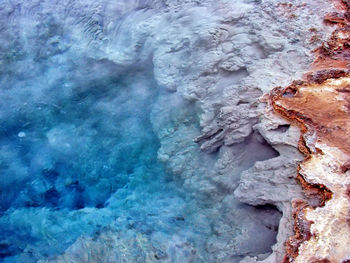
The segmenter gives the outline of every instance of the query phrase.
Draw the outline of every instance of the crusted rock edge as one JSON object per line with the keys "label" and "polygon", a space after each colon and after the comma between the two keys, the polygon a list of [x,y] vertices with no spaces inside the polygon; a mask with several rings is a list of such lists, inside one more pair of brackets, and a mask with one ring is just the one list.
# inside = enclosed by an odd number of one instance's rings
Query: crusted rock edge
{"label": "crusted rock edge", "polygon": [[336,27],[330,39],[316,50],[316,58],[310,70],[301,81],[296,81],[286,88],[277,87],[269,94],[269,103],[278,114],[300,128],[301,132],[299,143],[299,150],[304,154],[305,158],[298,167],[298,179],[301,184],[306,195],[318,199],[317,203],[306,203],[300,200],[293,201],[294,234],[286,243],[286,254],[282,262],[311,262],[350,262],[350,201],[349,197],[350,175],[349,171],[350,149],[350,143],[347,138],[350,133],[350,76],[349,72],[350,10],[350,0],[335,1],[335,5],[339,11],[329,14],[325,18],[325,22],[332,24]]}

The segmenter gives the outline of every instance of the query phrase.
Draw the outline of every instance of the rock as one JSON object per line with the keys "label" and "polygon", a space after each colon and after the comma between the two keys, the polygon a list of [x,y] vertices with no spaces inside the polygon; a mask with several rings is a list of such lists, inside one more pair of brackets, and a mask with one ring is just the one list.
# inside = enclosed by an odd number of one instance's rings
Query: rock
{"label": "rock", "polygon": [[349,168],[349,159],[350,149],[349,142],[345,139],[349,133],[349,78],[348,59],[349,23],[348,18],[350,7],[348,3],[339,1],[338,6],[341,13],[331,13],[326,18],[327,22],[338,24],[331,37],[316,52],[316,58],[309,72],[304,76],[304,80],[296,81],[285,88],[275,88],[270,94],[270,103],[275,111],[288,120],[297,124],[301,130],[301,135],[298,145],[305,158],[298,167],[298,178],[305,192],[310,201],[297,200],[293,201],[294,235],[290,237],[286,245],[286,255],[282,262],[347,262],[350,256],[348,245],[350,241],[349,212],[349,182],[347,175]]}
{"label": "rock", "polygon": [[[129,1],[94,1],[84,0],[55,2],[50,0],[28,1],[15,0],[5,3],[0,10],[1,43],[0,48],[1,97],[5,103],[0,104],[1,135],[1,174],[11,179],[0,185],[4,205],[0,220],[5,251],[10,262],[94,262],[124,261],[130,262],[238,262],[248,256],[253,260],[275,262],[283,257],[283,243],[292,232],[291,199],[296,196],[303,198],[301,191],[295,182],[295,167],[301,157],[296,148],[298,129],[267,113],[258,98],[276,86],[282,86],[299,77],[312,61],[312,50],[318,43],[310,40],[310,27],[319,33],[320,42],[331,32],[323,23],[324,13],[330,9],[328,1],[293,0],[286,4],[270,0],[264,1],[243,0]],[[275,241],[273,254],[265,259]]]}

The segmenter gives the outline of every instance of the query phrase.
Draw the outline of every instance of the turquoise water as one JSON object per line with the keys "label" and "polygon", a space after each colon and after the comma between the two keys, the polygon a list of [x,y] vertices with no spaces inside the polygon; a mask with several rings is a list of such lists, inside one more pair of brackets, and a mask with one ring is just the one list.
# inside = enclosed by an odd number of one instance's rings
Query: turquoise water
{"label": "turquoise water", "polygon": [[[84,80],[79,75],[92,76],[96,72],[89,68],[79,67],[69,74],[69,78],[63,77],[46,87],[38,102],[33,101],[32,92],[47,85],[48,79],[46,70],[39,76],[27,81],[27,86],[20,90],[11,89],[17,92],[16,96],[23,96],[24,100],[18,108],[8,110],[7,115],[1,119],[1,165],[2,179],[0,204],[3,215],[0,219],[1,237],[2,242],[1,256],[7,258],[6,262],[21,260],[25,261],[61,253],[81,235],[92,235],[107,226],[119,231],[131,228],[142,234],[151,235],[155,232],[170,233],[185,231],[195,235],[190,225],[186,225],[186,196],[173,184],[171,176],[165,173],[163,166],[157,159],[159,143],[150,123],[150,107],[157,97],[158,90],[151,74],[146,72],[134,73],[125,72],[115,76],[109,73],[105,76]],[[94,61],[89,66],[94,67],[108,67],[108,63]],[[16,255],[25,253],[24,259],[17,259]],[[14,98],[10,88],[9,99]],[[48,225],[43,228],[43,221]]]}
{"label": "turquoise water", "polygon": [[[219,257],[236,262],[245,256],[268,252],[275,239],[280,214],[273,208],[257,209],[237,202],[223,181],[208,183],[208,178],[220,153],[205,154],[192,140],[200,134],[198,104],[185,99],[174,90],[161,88],[155,79],[152,52],[157,49],[144,39],[155,38],[156,32],[148,33],[153,27],[148,24],[139,27],[136,35],[132,21],[156,16],[159,8],[165,6],[164,1],[119,1],[113,9],[105,7],[112,1],[6,1],[0,9],[0,262],[12,263],[53,262],[226,262]],[[240,172],[252,166],[254,162],[276,156],[276,152],[251,136],[231,151],[242,158],[241,167],[235,167],[227,182],[237,185]],[[178,159],[172,163],[161,150],[161,144]],[[189,27],[188,31],[198,31]]]}

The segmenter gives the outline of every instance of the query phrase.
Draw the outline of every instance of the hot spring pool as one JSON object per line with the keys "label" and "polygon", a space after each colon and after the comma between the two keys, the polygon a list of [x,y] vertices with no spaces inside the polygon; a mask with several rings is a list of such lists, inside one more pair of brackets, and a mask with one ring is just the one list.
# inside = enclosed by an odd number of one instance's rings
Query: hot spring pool
{"label": "hot spring pool", "polygon": [[[0,11],[0,205],[0,262],[127,262],[237,262],[245,256],[269,253],[275,241],[278,223],[281,215],[274,207],[252,207],[238,202],[232,195],[242,173],[257,161],[272,158],[279,155],[254,131],[243,141],[232,146],[218,146],[216,152],[204,153],[194,139],[201,134],[201,115],[205,110],[199,99],[193,99],[195,95],[184,91],[184,84],[177,82],[179,78],[189,81],[200,72],[195,62],[203,59],[195,52],[207,49],[206,39],[217,22],[214,18],[208,18],[200,5],[190,2],[189,7],[178,5],[172,9],[163,1],[60,1],[19,1],[6,2]],[[235,84],[247,75],[246,70],[231,77]],[[223,91],[211,95],[209,88],[206,95],[215,102]],[[224,173],[214,172],[221,169]]]}

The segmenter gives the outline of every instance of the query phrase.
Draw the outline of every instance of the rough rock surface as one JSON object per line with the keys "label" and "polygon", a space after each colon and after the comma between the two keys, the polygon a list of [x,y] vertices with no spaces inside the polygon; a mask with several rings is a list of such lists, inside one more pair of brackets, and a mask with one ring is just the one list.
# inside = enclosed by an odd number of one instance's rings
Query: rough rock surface
{"label": "rough rock surface", "polygon": [[[248,255],[245,261],[279,262],[283,257],[285,237],[292,232],[291,199],[303,195],[295,182],[296,162],[302,158],[296,148],[299,130],[266,111],[257,99],[277,85],[286,85],[300,76],[313,60],[311,51],[332,31],[322,23],[325,12],[331,10],[329,1],[294,0],[286,2],[264,0],[106,1],[8,0],[0,7],[1,53],[0,74],[1,93],[0,116],[3,125],[1,147],[1,176],[16,175],[1,183],[1,205],[6,206],[0,217],[2,243],[0,247],[8,262],[167,262],[238,262]],[[135,120],[120,121],[121,131],[112,124],[121,108],[133,109],[139,115],[148,114],[142,121],[148,123],[156,138],[139,147],[141,152],[151,146],[157,147],[157,157],[163,164],[169,178],[153,177],[154,171],[147,174],[127,169],[118,178],[102,164],[84,161],[96,151],[103,156],[103,149],[110,149],[116,135],[130,133],[133,142],[139,140],[142,129],[132,130]],[[68,186],[73,194],[82,191],[67,170],[56,182],[51,158],[48,153],[70,158],[89,175],[79,180],[80,185],[88,185],[85,206],[79,203],[72,209],[68,200],[63,207],[40,207],[40,198],[47,195],[52,203],[58,203],[57,191]],[[116,84],[107,82],[116,76],[126,78],[123,84],[128,90],[111,92]],[[87,115],[111,117],[98,132],[94,130],[98,125]],[[75,124],[56,123],[48,114],[63,116]],[[62,100],[75,101],[73,109],[62,108]],[[14,181],[25,188],[6,192]],[[149,179],[146,186],[140,183],[140,174]],[[279,221],[277,241],[270,256],[270,247],[275,241]],[[120,187],[126,177],[132,177],[132,181]],[[20,142],[14,145],[7,140],[14,137]],[[38,140],[43,143],[39,147],[29,147]],[[90,105],[88,94],[97,94]],[[69,157],[77,148],[79,158]],[[104,158],[114,164],[110,153]],[[157,163],[147,156],[145,163]],[[134,192],[127,190],[135,185],[139,186]],[[97,141],[105,147],[96,150]],[[120,163],[126,163],[127,159],[120,156]],[[26,155],[18,145],[25,145]],[[181,189],[177,196],[172,188]],[[72,118],[81,117],[79,124]],[[99,142],[102,134],[108,138]],[[128,75],[131,71],[142,76]],[[128,145],[120,145],[130,152]],[[65,114],[67,109],[76,114]]]}
{"label": "rough rock surface", "polygon": [[349,92],[350,82],[348,65],[350,61],[348,56],[350,35],[349,24],[350,5],[348,1],[335,2],[339,12],[330,13],[326,17],[326,22],[335,24],[336,28],[329,40],[316,50],[316,59],[311,68],[302,81],[296,81],[286,88],[276,88],[271,93],[271,103],[275,111],[301,129],[302,135],[299,142],[299,150],[305,154],[305,159],[298,167],[298,177],[307,196],[317,198],[318,202],[314,203],[299,201],[294,202],[295,235],[290,238],[287,244],[286,256],[282,262],[328,262],[335,263],[348,262],[350,258],[350,229],[349,220],[350,204],[349,187],[350,183],[349,176],[350,145],[347,139],[350,131]]}

